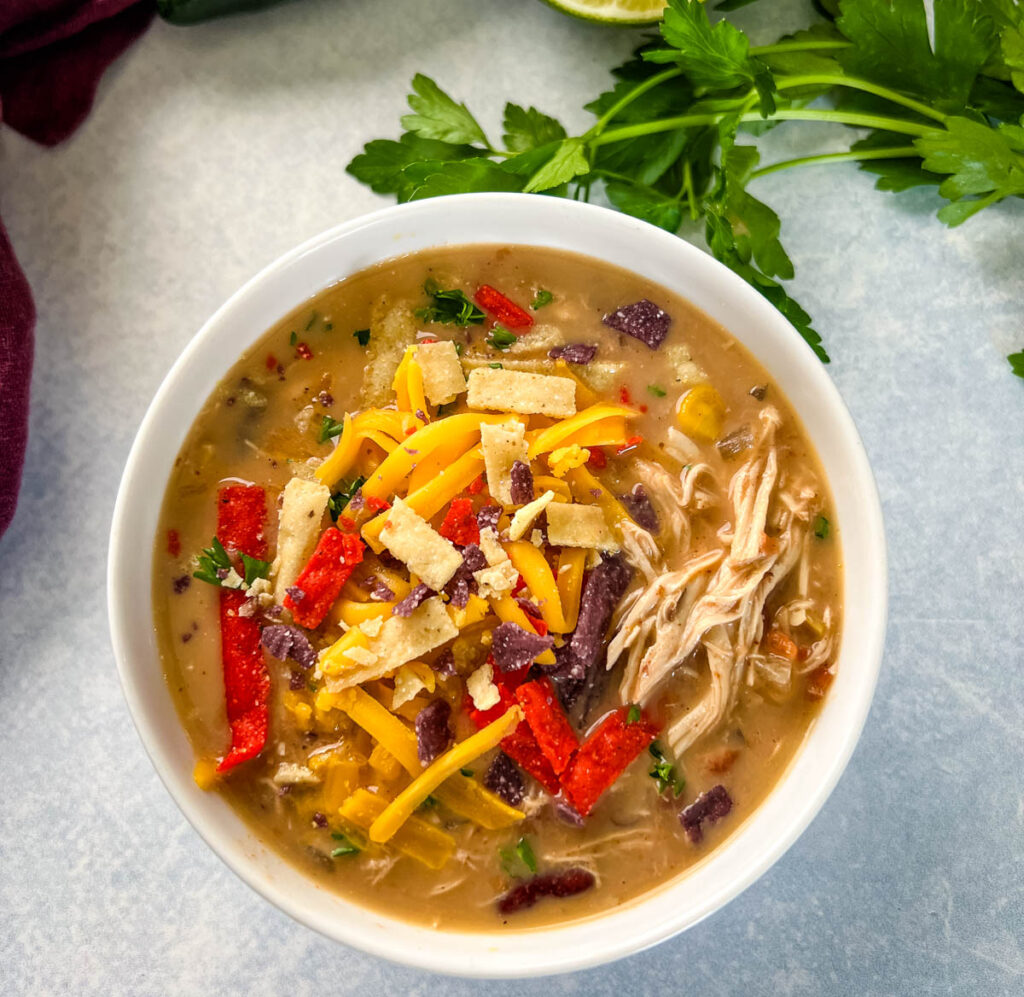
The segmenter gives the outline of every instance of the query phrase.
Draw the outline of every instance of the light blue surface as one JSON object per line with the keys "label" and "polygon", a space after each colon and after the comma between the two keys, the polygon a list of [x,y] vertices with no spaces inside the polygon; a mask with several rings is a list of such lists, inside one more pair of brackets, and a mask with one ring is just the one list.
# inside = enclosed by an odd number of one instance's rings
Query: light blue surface
{"label": "light blue surface", "polygon": [[[799,269],[794,293],[813,314],[835,360],[831,368],[872,456],[887,520],[891,565],[891,620],[885,661],[873,711],[849,768],[819,817],[776,867],[733,903],[682,937],[611,967],[526,984],[439,980],[335,946],[289,921],[237,881],[202,844],[160,786],[127,716],[109,648],[103,592],[105,548],[116,485],[136,427],[161,377],[192,333],[225,297],[266,262],[312,234],[382,203],[342,173],[363,140],[394,132],[407,80],[420,68],[481,109],[489,126],[507,96],[583,123],[580,111],[636,36],[575,23],[530,0],[492,3],[305,2],[188,31],[159,26],[110,74],[86,128],[57,151],[38,150],[6,131],[0,139],[0,207],[37,298],[39,323],[30,448],[21,507],[0,549],[0,745],[4,776],[0,821],[0,994],[110,995],[541,994],[1020,994],[1024,986],[1024,384],[1011,376],[1002,354],[1024,346],[1024,202],[1003,206],[950,233],[935,222],[930,194],[881,195],[852,167],[766,177],[758,191],[784,218],[783,238]],[[798,22],[804,4],[789,0],[744,10],[742,19],[764,38]],[[799,154],[812,133],[787,127],[772,134],[766,160]]]}

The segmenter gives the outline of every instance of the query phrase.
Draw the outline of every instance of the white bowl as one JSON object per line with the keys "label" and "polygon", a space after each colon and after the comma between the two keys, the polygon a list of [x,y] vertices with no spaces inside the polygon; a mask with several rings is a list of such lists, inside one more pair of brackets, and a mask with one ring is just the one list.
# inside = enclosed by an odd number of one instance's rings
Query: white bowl
{"label": "white bowl", "polygon": [[[416,202],[386,209],[336,227],[281,257],[234,294],[198,332],[165,378],[142,423],[128,460],[114,511],[109,554],[108,597],[113,645],[124,691],[139,734],[163,782],[198,833],[244,881],[295,919],[334,939],[379,956],[437,972],[478,977],[523,977],[575,970],[623,957],[677,934],[715,911],[765,872],[795,840],[826,800],[850,757],[868,712],[880,664],[886,615],[886,553],[880,505],[864,449],[848,413],[824,368],[781,314],[733,272],[679,238],[623,214],[564,199],[515,194],[470,194]],[[821,458],[832,489],[844,553],[844,627],[837,676],[804,745],[764,804],[703,862],[662,887],[604,914],[561,926],[504,933],[443,932],[408,924],[353,904],[323,888],[264,846],[218,795],[201,791],[192,781],[193,755],[164,683],[152,623],[151,554],[162,492],[175,458],[196,415],[225,372],[275,321],[323,288],[381,260],[433,247],[475,243],[536,245],[585,254],[634,271],[689,299],[743,342],[763,364],[793,404]]]}

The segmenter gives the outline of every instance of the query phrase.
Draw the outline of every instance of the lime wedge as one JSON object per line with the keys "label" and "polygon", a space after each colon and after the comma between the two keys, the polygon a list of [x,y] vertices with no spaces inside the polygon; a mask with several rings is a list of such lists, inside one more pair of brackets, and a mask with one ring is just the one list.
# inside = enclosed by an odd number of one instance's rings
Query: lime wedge
{"label": "lime wedge", "polygon": [[666,4],[664,0],[543,0],[549,5],[571,16],[591,21],[627,25],[635,25],[655,23],[661,19]]}

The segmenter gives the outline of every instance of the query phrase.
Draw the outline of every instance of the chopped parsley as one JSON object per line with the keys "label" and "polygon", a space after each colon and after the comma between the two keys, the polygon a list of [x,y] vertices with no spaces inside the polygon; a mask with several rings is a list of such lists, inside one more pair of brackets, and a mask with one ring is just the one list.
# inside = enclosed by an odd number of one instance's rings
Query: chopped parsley
{"label": "chopped parsley", "polygon": [[813,525],[813,531],[815,536],[819,539],[827,539],[830,529],[830,521],[823,515],[818,515],[815,519]]}
{"label": "chopped parsley", "polygon": [[492,369],[503,369],[503,364],[499,362],[489,363],[488,367]]}
{"label": "chopped parsley", "polygon": [[639,722],[641,719],[642,713],[639,705],[634,703],[630,705],[626,718],[627,724],[633,724]]}
{"label": "chopped parsley", "polygon": [[647,390],[652,396],[660,398],[665,397],[667,393],[666,390],[658,385],[652,384],[647,386]]}
{"label": "chopped parsley", "polygon": [[537,310],[551,303],[554,299],[553,293],[545,289],[541,289],[537,291],[531,305],[532,310]]}
{"label": "chopped parsley", "polygon": [[338,518],[353,496],[362,486],[365,482],[365,477],[360,476],[347,483],[343,482],[339,490],[334,492],[329,499],[328,508],[332,521],[337,522]]}
{"label": "chopped parsley", "polygon": [[371,334],[371,330],[368,328],[356,330],[352,334],[360,346],[365,347],[368,345]]}
{"label": "chopped parsley", "polygon": [[479,308],[459,289],[441,289],[433,279],[428,279],[424,285],[424,291],[432,299],[431,304],[415,311],[416,317],[426,322],[444,324],[454,324],[461,327],[465,327],[471,324],[482,324],[485,318],[484,312]]}
{"label": "chopped parsley", "polygon": [[331,838],[341,843],[330,852],[331,858],[336,858],[349,855],[357,854],[362,850],[357,846],[344,834],[340,832],[332,832]]}
{"label": "chopped parsley", "polygon": [[296,331],[293,330],[290,334],[289,339],[289,344],[293,346],[297,344],[298,338]]}
{"label": "chopped parsley", "polygon": [[671,788],[673,797],[678,798],[685,788],[685,779],[676,775],[675,765],[668,760],[656,741],[649,746],[649,752],[655,760],[655,764],[649,772],[649,776],[655,780],[659,794],[664,793],[666,789]]}
{"label": "chopped parsley", "polygon": [[222,581],[217,572],[221,570],[228,571],[233,567],[229,556],[218,538],[214,536],[209,547],[204,549],[197,559],[197,569],[192,575],[197,579],[202,580],[218,587],[222,585]]}
{"label": "chopped parsley", "polygon": [[334,419],[330,416],[325,414],[322,417],[318,433],[318,442],[323,443],[333,438],[341,435],[343,431],[343,421]]}
{"label": "chopped parsley", "polygon": [[305,327],[305,331],[310,331],[318,318],[318,312],[314,311],[311,316]]}
{"label": "chopped parsley", "polygon": [[460,771],[461,774],[466,777],[472,777],[474,773],[474,770],[467,768],[461,768]]}
{"label": "chopped parsley", "polygon": [[508,349],[517,342],[517,338],[515,334],[501,326],[495,326],[491,334],[486,341],[490,346],[503,351]]}
{"label": "chopped parsley", "polygon": [[499,854],[503,870],[511,877],[524,876],[524,870],[530,874],[537,873],[537,861],[531,845],[526,837],[521,837],[515,845],[499,849]]}

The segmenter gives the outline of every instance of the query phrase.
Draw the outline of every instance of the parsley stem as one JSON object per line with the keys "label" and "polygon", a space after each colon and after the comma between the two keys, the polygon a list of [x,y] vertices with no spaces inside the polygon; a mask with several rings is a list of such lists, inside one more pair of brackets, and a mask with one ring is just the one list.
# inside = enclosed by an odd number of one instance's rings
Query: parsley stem
{"label": "parsley stem", "polygon": [[[765,118],[758,112],[748,112],[739,116],[739,120],[745,122],[761,122],[765,120],[801,120],[842,124],[850,126],[876,129],[920,137],[934,130],[926,126],[903,119],[871,114],[828,109],[779,109]],[[727,115],[710,113],[677,116],[620,127],[603,133],[592,140],[594,147],[630,139],[638,136],[698,126],[713,125]]]}
{"label": "parsley stem", "polygon": [[771,164],[754,171],[750,175],[750,180],[793,167],[854,161],[919,157],[920,153],[912,145],[874,149],[852,150],[847,152],[800,157]]}
{"label": "parsley stem", "polygon": [[598,120],[586,134],[584,138],[588,140],[603,131],[608,122],[614,118],[627,106],[645,93],[665,82],[683,75],[682,70],[674,67],[649,78],[627,93],[610,107]]}
{"label": "parsley stem", "polygon": [[826,40],[791,41],[780,42],[773,44],[761,46],[754,46],[749,49],[750,56],[759,56],[798,51],[807,51],[848,48],[852,46],[851,42],[844,40]]}
{"label": "parsley stem", "polygon": [[905,107],[918,113],[944,124],[949,119],[947,115],[929,106],[890,89],[856,77],[847,76],[841,73],[833,74],[825,73],[786,77],[778,77],[775,82],[778,90],[821,85],[845,87],[869,93]]}

